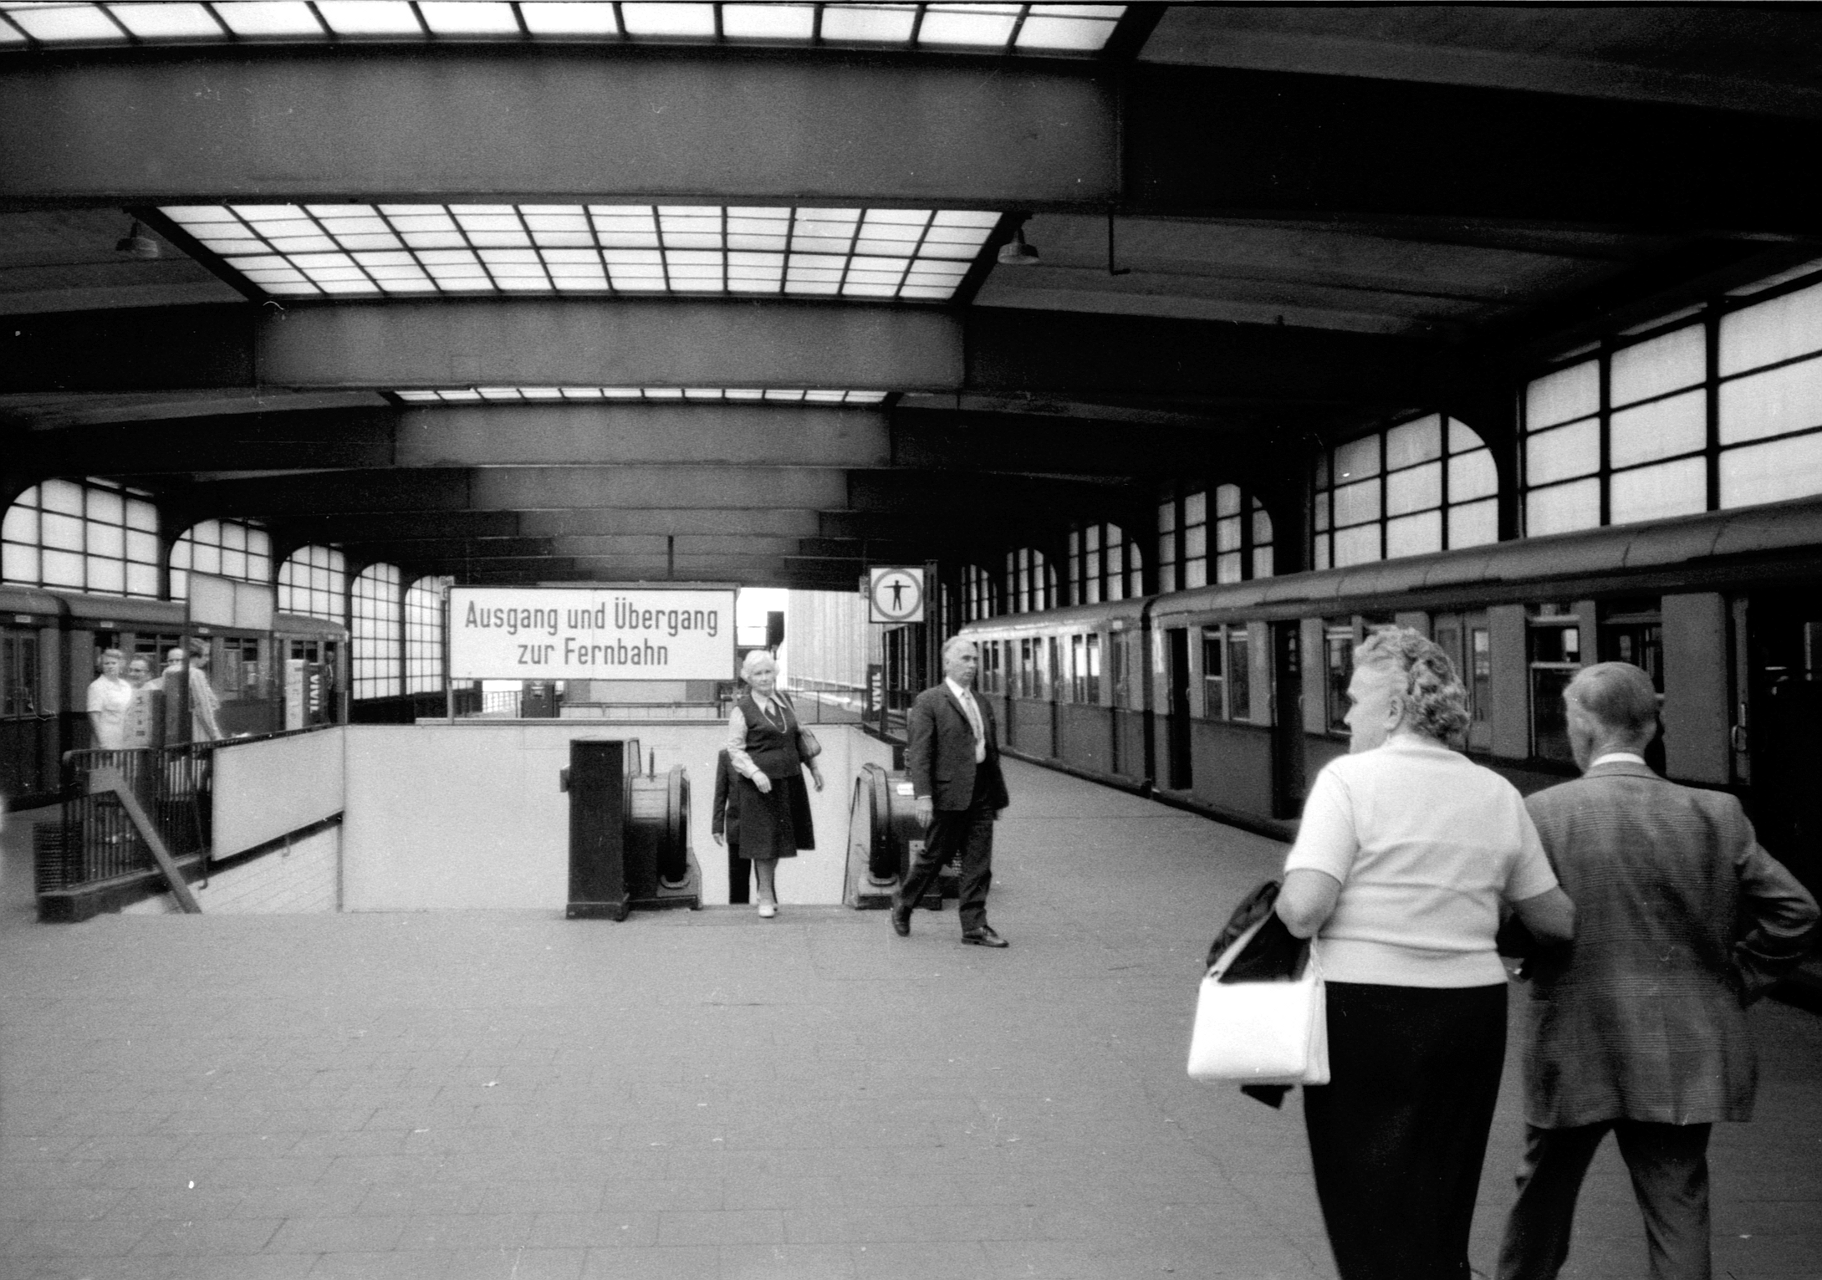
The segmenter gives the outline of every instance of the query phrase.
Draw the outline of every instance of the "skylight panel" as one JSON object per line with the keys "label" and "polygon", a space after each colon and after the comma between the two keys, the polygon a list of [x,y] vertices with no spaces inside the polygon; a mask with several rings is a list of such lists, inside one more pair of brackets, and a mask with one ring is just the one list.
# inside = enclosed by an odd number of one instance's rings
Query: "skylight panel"
{"label": "skylight panel", "polygon": [[860,43],[909,44],[916,26],[916,5],[907,3],[852,4],[829,3],[824,5],[822,17],[822,37],[827,41]]}
{"label": "skylight panel", "polygon": [[731,3],[722,5],[722,32],[725,38],[806,41],[813,37],[815,26],[815,6],[811,4],[780,3],[776,4]]}
{"label": "skylight panel", "polygon": [[716,13],[713,5],[700,3],[660,3],[647,0],[627,0],[620,8],[627,32],[633,35],[699,37],[713,37],[716,33]]}
{"label": "skylight panel", "polygon": [[1113,4],[1032,4],[1013,43],[1016,49],[1079,52],[1094,52],[1104,48],[1126,6]]}
{"label": "skylight panel", "polygon": [[960,45],[993,47],[1004,47],[1011,41],[1022,7],[1019,3],[933,3],[927,5],[917,37],[918,44]]}
{"label": "skylight panel", "polygon": [[645,403],[742,403],[876,405],[884,401],[889,392],[877,390],[834,389],[739,389],[648,387],[489,387],[471,388],[428,388],[395,390],[391,394],[406,404],[452,404],[532,402],[565,403],[615,401]]}
{"label": "skylight panel", "polygon": [[223,29],[205,6],[199,3],[166,3],[155,5],[118,4],[109,6],[110,14],[136,37],[149,40],[215,39],[222,37]]}
{"label": "skylight panel", "polygon": [[575,0],[523,0],[518,8],[527,29],[535,36],[579,37],[619,35],[619,27],[612,3],[586,3]]}
{"label": "skylight panel", "polygon": [[332,32],[339,36],[352,37],[420,36],[425,32],[407,0],[316,0],[315,7]]}
{"label": "skylight panel", "polygon": [[47,42],[123,42],[127,39],[125,30],[115,22],[97,4],[36,4],[7,6],[7,16],[32,38]]}
{"label": "skylight panel", "polygon": [[323,26],[303,0],[217,0],[213,7],[220,18],[235,35],[249,39],[269,38],[322,37],[326,34]]}
{"label": "skylight panel", "polygon": [[518,35],[519,26],[510,4],[499,0],[421,0],[417,7],[425,25],[433,35],[463,36]]}
{"label": "skylight panel", "polygon": [[540,293],[773,295],[928,301],[949,300],[982,251],[1000,216],[992,211],[688,205],[306,204],[167,206],[162,212],[254,285],[272,294],[465,294]]}

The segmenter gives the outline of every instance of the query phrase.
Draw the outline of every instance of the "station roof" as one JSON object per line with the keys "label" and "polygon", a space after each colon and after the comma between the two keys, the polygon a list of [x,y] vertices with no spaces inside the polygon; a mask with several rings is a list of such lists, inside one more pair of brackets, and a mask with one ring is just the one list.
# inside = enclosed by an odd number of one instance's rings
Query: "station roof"
{"label": "station roof", "polygon": [[1053,543],[1070,519],[1139,520],[1166,482],[1196,475],[1282,492],[1314,442],[1402,413],[1447,408],[1476,423],[1527,368],[1631,324],[1822,257],[1807,162],[1822,142],[1822,13],[1811,7],[551,3],[221,0],[215,4],[0,4],[0,499],[48,475],[103,475],[152,490],[173,518],[259,518],[282,545],[334,540],[351,556],[482,582],[696,578],[848,590],[867,563],[988,558],[996,548]]}

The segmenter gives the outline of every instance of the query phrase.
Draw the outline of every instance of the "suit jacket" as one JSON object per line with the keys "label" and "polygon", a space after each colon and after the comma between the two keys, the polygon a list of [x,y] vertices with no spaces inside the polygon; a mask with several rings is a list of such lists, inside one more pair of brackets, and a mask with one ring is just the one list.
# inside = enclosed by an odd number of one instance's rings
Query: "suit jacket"
{"label": "suit jacket", "polygon": [[1760,847],[1737,798],[1669,783],[1641,764],[1614,762],[1592,768],[1584,777],[1532,795],[1526,803],[1563,888],[1577,907],[1575,940],[1538,958],[1527,1004],[1526,1082],[1528,1122],[1544,1128],[1564,1128],[1617,1119],[1684,1124],[1749,1119],[1756,1086],[1756,1067],[1744,1006],[1802,954],[1806,933],[1817,918],[1816,903],[1794,877]]}
{"label": "suit jacket", "polygon": [[[973,729],[966,713],[945,682],[919,693],[909,712],[906,764],[917,797],[932,796],[937,810],[964,810],[969,807],[977,781]],[[986,744],[985,759],[977,768],[988,771],[985,796],[988,807],[997,812],[1010,803],[1001,771],[996,726],[990,706],[976,693],[974,702],[982,718]]]}

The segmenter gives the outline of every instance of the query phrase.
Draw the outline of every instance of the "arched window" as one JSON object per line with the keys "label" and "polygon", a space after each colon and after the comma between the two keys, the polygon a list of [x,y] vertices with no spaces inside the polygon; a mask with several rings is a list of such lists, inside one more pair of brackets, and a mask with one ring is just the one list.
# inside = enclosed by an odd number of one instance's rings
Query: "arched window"
{"label": "arched window", "polygon": [[272,581],[270,538],[266,531],[257,525],[235,521],[206,520],[198,523],[177,538],[170,552],[170,599],[186,601],[189,572],[221,576],[251,583],[268,584]]}
{"label": "arched window", "polygon": [[1272,520],[1258,498],[1246,495],[1238,485],[1222,484],[1215,489],[1215,582],[1224,583],[1271,577],[1274,571]]}
{"label": "arched window", "polygon": [[82,481],[49,479],[24,491],[8,508],[0,528],[0,579],[22,585],[154,599],[159,597],[158,514],[149,494],[93,477]]}
{"label": "arched window", "polygon": [[1431,414],[1342,443],[1325,451],[1315,466],[1312,508],[1312,568],[1319,570],[1483,544],[1497,539],[1497,472],[1490,451],[1467,424],[1440,414]]}
{"label": "arched window", "polygon": [[1822,303],[1822,285],[1813,262],[1800,272],[1737,291],[1723,301],[1674,315],[1606,341],[1597,353],[1560,365],[1528,383],[1523,400],[1524,525],[1527,537],[1650,520],[1822,494]]}
{"label": "arched window", "polygon": [[990,573],[976,565],[963,565],[962,573],[963,621],[971,621],[993,617],[999,612],[995,602],[995,584]]}
{"label": "arched window", "polygon": [[448,577],[422,577],[410,585],[404,597],[405,651],[405,692],[409,694],[440,691],[443,683],[443,637],[444,625],[443,604],[453,579]]}
{"label": "arched window", "polygon": [[342,551],[329,547],[309,544],[292,553],[280,567],[277,576],[277,606],[280,611],[321,618],[346,625],[346,569]]}
{"label": "arched window", "polygon": [[1038,612],[1055,606],[1055,575],[1042,552],[1032,548],[1023,548],[1006,554],[1005,591],[1008,604],[1007,611],[1013,613]]}
{"label": "arched window", "polygon": [[352,696],[357,699],[397,696],[402,692],[402,649],[403,645],[401,575],[398,568],[389,564],[370,565],[354,578],[351,594],[351,651],[353,663],[351,681]]}
{"label": "arched window", "polygon": [[1068,574],[1072,603],[1085,604],[1121,600],[1143,594],[1142,559],[1138,544],[1128,538],[1120,526],[1108,522],[1077,527],[1070,533]]}

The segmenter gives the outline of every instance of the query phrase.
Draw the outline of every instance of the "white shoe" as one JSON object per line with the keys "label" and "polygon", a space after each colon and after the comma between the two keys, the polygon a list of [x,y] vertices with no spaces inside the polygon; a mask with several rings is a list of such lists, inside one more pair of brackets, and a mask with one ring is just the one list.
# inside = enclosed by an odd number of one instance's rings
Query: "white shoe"
{"label": "white shoe", "polygon": [[768,919],[774,918],[777,914],[777,907],[775,903],[770,903],[762,902],[758,904],[758,914],[761,918]]}

